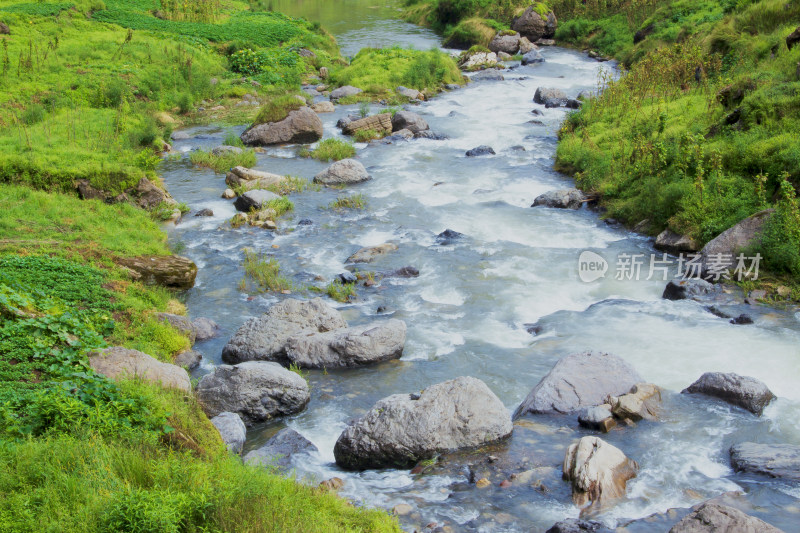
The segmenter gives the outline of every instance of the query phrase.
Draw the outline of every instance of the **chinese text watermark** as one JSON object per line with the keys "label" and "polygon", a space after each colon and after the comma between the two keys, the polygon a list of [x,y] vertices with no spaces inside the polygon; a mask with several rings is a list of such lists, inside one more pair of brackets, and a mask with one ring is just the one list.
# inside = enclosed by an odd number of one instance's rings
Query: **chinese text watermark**
{"label": "chinese text watermark", "polygon": [[[621,281],[658,280],[666,281],[672,278],[693,279],[703,279],[715,282],[725,280],[730,281],[757,280],[761,258],[760,254],[749,256],[742,253],[736,255],[728,253],[714,253],[706,255],[694,253],[682,253],[676,257],[667,254],[619,253],[614,264],[614,279]],[[611,267],[603,256],[588,250],[580,254],[578,262],[578,271],[581,281],[589,283],[604,277]]]}

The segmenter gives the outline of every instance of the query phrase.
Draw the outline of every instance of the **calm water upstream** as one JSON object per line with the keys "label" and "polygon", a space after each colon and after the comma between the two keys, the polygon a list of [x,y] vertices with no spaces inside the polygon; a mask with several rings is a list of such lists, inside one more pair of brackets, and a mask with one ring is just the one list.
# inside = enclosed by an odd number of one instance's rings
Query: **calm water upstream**
{"label": "calm water upstream", "polygon": [[[727,491],[744,490],[752,513],[790,532],[800,525],[800,487],[732,473],[727,448],[739,441],[800,443],[800,323],[794,314],[765,309],[753,313],[755,325],[737,326],[710,313],[696,302],[661,300],[664,280],[615,281],[613,261],[619,253],[654,254],[648,239],[604,223],[590,210],[571,211],[529,207],[536,195],[571,183],[552,169],[557,130],[566,111],[548,108],[542,117],[531,116],[533,94],[538,86],[563,88],[571,97],[595,85],[599,69],[610,67],[571,50],[545,48],[546,63],[508,71],[504,82],[479,82],[414,107],[446,141],[418,140],[390,145],[358,145],[358,156],[375,179],[345,191],[325,190],[292,195],[296,211],[280,221],[277,233],[247,227],[231,230],[226,223],[235,212],[231,202],[221,199],[225,177],[188,164],[190,150],[218,146],[228,131],[239,133],[245,128],[195,128],[192,139],[174,143],[185,158],[165,163],[164,178],[172,196],[194,209],[212,208],[215,217],[188,217],[170,230],[170,239],[200,266],[196,286],[186,294],[189,315],[214,318],[224,328],[221,337],[195,346],[206,356],[199,375],[219,364],[222,346],[244,321],[265,311],[279,296],[268,294],[251,298],[240,291],[242,249],[248,247],[273,255],[297,285],[313,283],[316,275],[329,280],[344,270],[344,260],[359,247],[393,241],[400,248],[369,267],[379,271],[413,265],[421,272],[417,279],[385,279],[375,288],[358,287],[358,302],[338,306],[352,325],[375,319],[379,305],[409,325],[406,346],[401,360],[361,369],[309,373],[313,396],[307,409],[299,415],[250,430],[245,451],[257,447],[286,424],[317,444],[319,454],[294,457],[297,475],[317,482],[337,475],[346,481],[340,494],[357,502],[389,509],[400,502],[412,505],[414,511],[400,520],[410,530],[435,521],[459,531],[544,531],[559,519],[578,516],[559,468],[568,443],[590,432],[578,428],[575,417],[523,419],[508,442],[494,448],[506,473],[539,467],[547,492],[530,486],[478,489],[467,481],[466,469],[456,465],[422,477],[401,469],[351,473],[338,470],[333,459],[333,444],[347,422],[389,394],[419,391],[431,384],[467,374],[482,379],[512,411],[560,356],[589,349],[611,352],[629,360],[646,379],[666,389],[662,419],[603,436],[640,464],[640,474],[628,484],[628,496],[596,517],[612,526],[674,507],[687,507]],[[388,1],[320,1],[309,2],[272,1],[274,9],[319,20],[334,33],[347,54],[367,45],[411,44],[424,49],[437,42],[432,33],[394,20],[397,6]],[[779,397],[760,419],[714,402],[676,394],[706,371],[734,372],[761,378]],[[285,146],[260,153],[257,169],[311,178],[328,165],[294,156],[298,146]],[[584,284],[578,277],[578,255],[590,249],[610,259],[612,271],[602,280]],[[369,200],[366,210],[341,214],[324,208],[338,196],[359,192]],[[340,136],[335,121],[356,107],[340,106],[334,114],[322,114],[326,137]],[[466,158],[465,151],[483,143],[494,147],[495,157]],[[449,245],[439,245],[435,236],[447,228],[465,235]],[[525,324],[537,323],[537,335],[528,334]]]}

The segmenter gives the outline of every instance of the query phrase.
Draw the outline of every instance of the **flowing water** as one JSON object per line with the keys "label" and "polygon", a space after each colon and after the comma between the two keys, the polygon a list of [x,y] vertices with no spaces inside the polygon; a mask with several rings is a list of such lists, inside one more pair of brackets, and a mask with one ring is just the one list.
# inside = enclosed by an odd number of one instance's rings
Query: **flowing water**
{"label": "flowing water", "polygon": [[[456,376],[469,375],[482,379],[512,411],[560,356],[589,349],[611,352],[628,360],[648,380],[666,389],[662,420],[612,432],[603,437],[640,463],[640,474],[628,484],[628,497],[595,516],[611,526],[675,507],[687,507],[727,491],[744,490],[749,511],[790,532],[800,523],[800,488],[731,472],[727,449],[739,441],[800,443],[800,323],[793,313],[749,308],[757,323],[739,327],[706,311],[698,302],[661,300],[664,279],[626,281],[614,279],[615,259],[619,254],[655,254],[649,239],[603,222],[594,211],[529,208],[536,195],[572,184],[552,169],[557,130],[566,111],[548,108],[534,118],[532,96],[538,86],[563,88],[571,97],[595,86],[600,68],[614,68],[572,50],[545,48],[543,64],[508,71],[504,82],[477,82],[414,107],[445,140],[416,140],[391,144],[358,145],[358,156],[375,179],[343,191],[325,189],[292,195],[296,211],[280,221],[277,233],[248,227],[232,229],[225,223],[235,212],[231,202],[220,199],[225,177],[188,164],[188,151],[218,146],[227,132],[240,133],[244,128],[194,128],[191,139],[174,143],[185,158],[165,163],[164,178],[172,195],[193,209],[212,208],[214,217],[188,217],[170,230],[170,240],[200,266],[196,286],[186,294],[189,315],[211,317],[222,326],[222,336],[195,346],[205,357],[197,376],[219,364],[222,346],[242,323],[284,297],[311,298],[313,293],[247,295],[239,290],[245,246],[274,256],[298,287],[331,279],[345,269],[344,260],[360,247],[393,241],[400,248],[367,267],[378,272],[410,265],[420,269],[419,278],[385,278],[375,287],[359,286],[357,302],[336,305],[352,325],[391,315],[408,323],[408,337],[402,359],[366,368],[309,373],[313,398],[304,413],[249,430],[246,451],[257,447],[287,424],[315,443],[320,453],[294,457],[295,474],[314,483],[337,475],[346,481],[340,494],[357,502],[389,509],[400,502],[410,504],[414,511],[400,520],[409,531],[435,521],[458,531],[543,531],[562,518],[579,516],[559,475],[564,451],[570,442],[590,432],[578,428],[575,418],[528,417],[516,425],[512,438],[492,451],[503,459],[491,470],[493,486],[482,490],[467,481],[467,469],[457,459],[425,476],[405,470],[380,470],[349,474],[336,468],[332,445],[347,423],[389,394],[413,392]],[[734,372],[762,379],[779,397],[760,419],[713,401],[676,394],[706,371]],[[405,39],[425,32],[388,18],[396,12],[378,1],[377,22],[369,18],[360,26],[348,15],[345,30],[336,35],[343,47]],[[328,165],[296,156],[297,146],[284,146],[259,154],[257,169],[310,178]],[[588,284],[578,278],[578,255],[590,249],[611,262],[607,276]],[[496,484],[508,474],[536,467],[547,490],[525,484],[502,490]],[[325,207],[338,196],[359,192],[368,200],[367,209],[340,213]],[[336,119],[357,109],[340,105],[335,113],[322,115],[326,138],[339,136]],[[467,158],[464,151],[482,144],[493,146],[496,156]],[[435,236],[447,228],[464,236],[444,245]],[[315,6],[327,6],[328,2],[306,2],[301,12],[313,18]]]}

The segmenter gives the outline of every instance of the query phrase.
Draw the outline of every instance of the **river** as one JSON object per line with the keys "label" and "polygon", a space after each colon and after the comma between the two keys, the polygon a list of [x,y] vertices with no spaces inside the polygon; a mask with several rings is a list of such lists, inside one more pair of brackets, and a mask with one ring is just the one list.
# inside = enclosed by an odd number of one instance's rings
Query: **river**
{"label": "river", "polygon": [[[358,156],[375,179],[344,191],[327,189],[291,195],[296,211],[281,220],[276,233],[248,227],[231,230],[226,223],[235,212],[231,202],[221,199],[225,176],[190,166],[190,150],[218,146],[227,132],[240,133],[245,127],[188,129],[193,138],[173,144],[185,157],[164,163],[163,176],[171,195],[195,210],[211,208],[214,217],[187,217],[169,230],[170,242],[199,265],[196,286],[185,295],[189,315],[214,318],[222,327],[222,336],[195,346],[205,356],[197,377],[219,364],[222,346],[244,321],[261,313],[285,294],[249,295],[238,290],[245,246],[274,256],[297,285],[313,283],[316,276],[329,280],[344,270],[344,260],[360,247],[392,241],[400,247],[369,268],[388,270],[408,265],[418,268],[421,276],[409,279],[386,278],[374,288],[358,286],[358,300],[350,305],[333,302],[352,325],[376,319],[379,306],[409,326],[402,359],[362,369],[309,373],[313,399],[303,413],[249,430],[245,451],[258,447],[280,428],[289,425],[317,445],[319,453],[295,458],[296,475],[314,483],[337,475],[346,482],[339,494],[365,505],[388,509],[405,502],[414,509],[400,521],[410,531],[435,521],[456,531],[544,531],[559,519],[579,516],[559,475],[564,451],[572,441],[591,432],[580,429],[575,418],[528,418],[517,424],[512,437],[493,451],[520,469],[543,466],[545,491],[528,486],[479,489],[467,481],[464,468],[442,468],[427,476],[412,475],[409,470],[342,472],[333,461],[333,445],[346,423],[389,394],[412,392],[461,375],[478,376],[512,411],[562,355],[589,349],[613,353],[626,359],[649,381],[665,388],[661,422],[647,422],[602,436],[640,464],[639,476],[628,483],[627,497],[593,517],[611,526],[675,507],[688,507],[727,491],[743,490],[750,512],[788,531],[796,530],[800,510],[799,487],[732,473],[727,448],[739,441],[800,443],[800,323],[793,313],[762,308],[746,310],[756,319],[754,325],[735,325],[708,312],[697,302],[661,300],[665,281],[643,269],[640,280],[615,280],[616,258],[623,254],[655,254],[649,239],[604,222],[592,209],[562,210],[529,207],[536,195],[572,185],[568,178],[552,170],[558,131],[565,109],[543,109],[543,116],[532,116],[534,91],[540,86],[562,88],[571,96],[595,88],[600,69],[614,67],[575,51],[553,47],[541,49],[546,63],[506,71],[503,82],[477,82],[414,107],[437,133],[448,135],[448,140],[417,140],[389,145],[357,145]],[[402,43],[425,49],[438,42],[431,32],[394,20],[398,8],[391,1],[272,2],[274,10],[318,19],[333,32],[348,55],[364,45]],[[778,397],[760,419],[713,401],[677,394],[706,371],[734,372],[762,379]],[[328,164],[296,157],[297,146],[273,147],[258,155],[258,170],[311,178]],[[578,277],[578,256],[589,249],[610,262],[607,276],[587,284]],[[357,192],[367,198],[367,209],[342,213],[325,208],[336,197]],[[341,136],[335,122],[358,106],[337,106],[336,113],[322,115],[326,138]],[[480,144],[493,146],[496,156],[467,158],[464,152]],[[435,236],[448,228],[464,235],[450,244],[440,245]],[[300,293],[287,296],[309,298],[314,294]]]}

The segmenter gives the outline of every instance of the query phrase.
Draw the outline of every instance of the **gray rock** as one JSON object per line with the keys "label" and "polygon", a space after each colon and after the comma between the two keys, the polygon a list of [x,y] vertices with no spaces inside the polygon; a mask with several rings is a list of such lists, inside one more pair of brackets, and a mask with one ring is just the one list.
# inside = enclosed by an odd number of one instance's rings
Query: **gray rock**
{"label": "gray rock", "polygon": [[253,125],[240,136],[245,145],[270,145],[288,143],[310,143],[319,140],[323,134],[323,124],[316,112],[305,106],[295,110],[291,111],[285,119],[277,122]]}
{"label": "gray rock", "polygon": [[519,43],[519,53],[523,55],[533,50],[539,49],[535,44],[533,44],[527,37],[521,37]]}
{"label": "gray rock", "polygon": [[197,398],[209,417],[213,417],[227,411],[238,413],[247,426],[281,416],[294,414],[303,410],[310,399],[309,386],[302,377],[276,363],[259,361],[249,361],[235,365],[220,365],[211,373],[203,377],[197,387]]}
{"label": "gray rock", "polygon": [[682,391],[682,393],[696,393],[714,397],[743,408],[759,416],[763,413],[764,408],[776,397],[763,382],[751,377],[738,375],[734,373],[709,372],[703,374],[698,380]]}
{"label": "gray rock", "polygon": [[549,191],[538,196],[534,201],[531,207],[542,206],[553,208],[570,209],[578,209],[583,206],[584,202],[586,201],[586,197],[583,192],[575,188],[567,189]]}
{"label": "gray rock", "polygon": [[240,454],[246,439],[246,427],[240,416],[236,413],[230,412],[223,412],[218,415],[210,419],[211,422],[219,432],[222,439],[229,451],[235,454]]}
{"label": "gray rock", "polygon": [[245,464],[262,466],[275,467],[281,470],[286,470],[291,466],[292,456],[296,454],[309,454],[319,451],[316,446],[296,431],[290,428],[284,428],[277,433],[272,437],[261,447],[255,450],[248,452],[244,457]]}
{"label": "gray rock", "polygon": [[487,70],[482,70],[472,75],[470,78],[473,81],[504,81],[504,76],[499,70],[495,69],[485,69]]}
{"label": "gray rock", "polygon": [[780,530],[757,518],[746,514],[735,508],[712,502],[706,502],[696,507],[693,512],[685,517],[670,529],[668,533],[782,533]]}
{"label": "gray rock", "polygon": [[557,19],[552,11],[548,13],[545,17],[540,16],[536,11],[533,6],[529,6],[520,16],[513,19],[511,26],[512,30],[517,31],[523,36],[534,42],[542,38],[549,38],[553,37],[557,28]]}
{"label": "gray rock", "polygon": [[692,299],[697,299],[707,294],[713,290],[713,285],[707,281],[700,279],[680,279],[678,280],[672,280],[668,282],[662,295],[663,299],[673,300]]}
{"label": "gray rock", "polygon": [[519,51],[520,45],[520,34],[504,35],[498,32],[490,42],[488,48],[493,52],[498,53],[502,52],[513,56]]}
{"label": "gray rock", "polygon": [[419,115],[409,111],[401,110],[396,112],[392,119],[392,131],[395,132],[405,129],[415,133],[429,129],[429,126],[425,120]]}
{"label": "gray rock", "polygon": [[444,140],[448,139],[448,136],[444,134],[438,133],[428,130],[423,130],[425,131],[420,131],[414,134],[414,138],[421,138],[433,140]]}
{"label": "gray rock", "polygon": [[347,323],[339,312],[330,307],[320,298],[304,301],[290,298],[273,305],[262,316],[250,319],[241,326],[223,349],[222,360],[227,363],[236,363],[252,360],[260,360],[288,362],[286,355],[286,343],[291,336],[298,332],[312,329],[321,332],[347,327]]}
{"label": "gray rock", "polygon": [[382,272],[382,277],[389,277],[410,278],[419,276],[419,270],[412,266],[406,266],[390,271]]}
{"label": "gray rock", "polygon": [[470,377],[461,377],[431,386],[418,394],[396,394],[378,401],[366,415],[346,428],[335,443],[334,454],[337,464],[348,469],[357,469],[410,466],[437,453],[486,444],[499,440],[511,434],[513,427],[508,411],[494,393],[480,380]]}
{"label": "gray rock", "polygon": [[232,187],[242,187],[248,190],[257,189],[263,189],[275,185],[277,185],[286,180],[285,176],[270,173],[240,166],[237,166],[230,169],[226,176],[226,184]]}
{"label": "gray rock", "polygon": [[575,99],[568,99],[564,105],[566,108],[573,109],[579,109],[582,107],[583,103],[581,100]]}
{"label": "gray rock", "polygon": [[280,199],[280,196],[270,191],[262,189],[253,189],[255,190],[246,191],[233,202],[237,210],[244,212],[249,212],[252,210],[259,210],[272,200]]}
{"label": "gray rock", "polygon": [[212,155],[219,157],[220,156],[231,154],[240,154],[244,151],[240,148],[235,146],[222,145],[214,148],[211,150]]}
{"label": "gray rock", "polygon": [[657,385],[646,383],[640,383],[632,387],[629,393],[618,396],[611,396],[609,400],[611,411],[615,417],[621,420],[636,422],[643,420],[657,420],[661,401],[661,390]]}
{"label": "gray rock", "polygon": [[543,63],[545,60],[539,51],[535,49],[528,52],[523,55],[522,60],[522,64],[525,65]]}
{"label": "gray rock", "polygon": [[572,518],[558,522],[545,532],[548,533],[611,533],[614,531],[607,528],[600,522]]}
{"label": "gray rock", "polygon": [[551,370],[533,389],[515,412],[515,418],[528,413],[566,414],[587,407],[603,404],[607,397],[625,394],[635,385],[644,381],[638,373],[626,361],[612,354],[596,352],[583,352],[562,357]]}
{"label": "gray rock", "polygon": [[463,70],[467,70],[478,67],[493,66],[497,64],[497,55],[493,52],[485,52],[479,51],[471,54],[468,52],[459,60],[459,65]]}
{"label": "gray rock", "polygon": [[723,268],[733,269],[737,261],[737,255],[743,252],[760,240],[764,225],[775,209],[769,209],[757,213],[741,221],[725,231],[707,243],[700,252],[701,253],[704,273],[708,268],[709,264],[713,263]]}
{"label": "gray rock", "polygon": [[194,328],[196,340],[201,341],[207,340],[215,337],[219,331],[219,327],[216,322],[207,318],[201,317],[192,320],[192,327]]}
{"label": "gray rock", "polygon": [[599,430],[605,432],[617,425],[611,412],[609,405],[605,404],[592,407],[582,410],[578,416],[578,421],[580,426],[590,429]]}
{"label": "gray rock", "polygon": [[446,83],[445,88],[450,91],[460,89],[461,87],[460,85],[456,84],[447,84]]}
{"label": "gray rock", "polygon": [[578,442],[571,444],[566,452],[563,467],[563,473],[564,479],[572,483],[573,502],[580,507],[584,507],[589,502],[593,505],[612,499],[620,498],[625,495],[627,481],[636,476],[638,469],[638,464],[629,458],[619,449],[597,437],[588,436],[581,438]]}
{"label": "gray rock", "polygon": [[397,93],[403,96],[412,100],[420,99],[424,96],[418,90],[407,88],[403,86],[398,86],[396,89]]}
{"label": "gray rock", "polygon": [[345,284],[349,283],[350,284],[356,283],[359,279],[352,272],[346,271],[339,274],[337,278],[341,283]]}
{"label": "gray rock", "polygon": [[176,131],[171,134],[171,139],[175,141],[186,140],[188,140],[192,138],[192,136],[185,132],[180,131]]}
{"label": "gray rock", "polygon": [[313,182],[325,185],[343,185],[359,183],[372,179],[371,178],[363,164],[353,159],[343,159],[334,163],[326,169],[315,176]]}
{"label": "gray rock", "polygon": [[189,338],[190,343],[194,344],[196,337],[196,333],[193,325],[189,318],[185,316],[162,312],[155,314],[155,318],[161,322],[165,322],[184,335]]}
{"label": "gray rock", "polygon": [[548,107],[558,107],[564,105],[568,99],[565,93],[561,89],[538,87],[535,93],[533,101],[538,104],[544,105]]}
{"label": "gray rock", "polygon": [[198,367],[202,359],[202,355],[198,352],[193,350],[187,350],[182,352],[175,356],[174,363],[176,365],[187,369],[188,370],[192,370]]}
{"label": "gray rock", "polygon": [[323,332],[314,330],[302,331],[289,338],[286,345],[286,354],[291,362],[303,368],[316,368],[316,369],[360,366],[398,358],[402,355],[406,333],[406,325],[403,321],[393,319],[386,321]]}
{"label": "gray rock", "polygon": [[313,104],[311,107],[313,111],[319,114],[322,113],[330,113],[335,112],[335,108],[334,104],[328,101],[324,101]]}
{"label": "gray rock", "polygon": [[800,446],[789,444],[762,444],[746,442],[731,446],[730,453],[732,466],[736,472],[746,472],[764,475],[774,478],[779,478],[794,481],[800,481]]}
{"label": "gray rock", "polygon": [[676,255],[686,252],[696,252],[699,248],[697,242],[693,239],[687,236],[680,235],[668,229],[666,229],[658,235],[655,240],[654,248]]}
{"label": "gray rock", "polygon": [[476,147],[467,151],[466,154],[467,157],[475,157],[487,155],[495,155],[495,151],[492,147],[485,145],[480,146]]}
{"label": "gray rock", "polygon": [[385,243],[375,246],[362,248],[352,255],[346,260],[346,263],[369,263],[390,252],[395,251],[399,248],[397,245],[390,243]]}
{"label": "gray rock", "polygon": [[116,263],[128,269],[132,279],[148,284],[165,286],[170,288],[185,289],[191,288],[194,284],[197,272],[197,265],[188,258],[174,255],[159,256],[151,255],[127,257],[117,259]]}
{"label": "gray rock", "polygon": [[352,86],[347,85],[347,86],[340,87],[334,90],[330,93],[330,97],[331,101],[335,101],[349,96],[353,96],[359,94],[364,91],[360,89]]}
{"label": "gray rock", "polygon": [[200,210],[193,215],[196,217],[210,217],[214,216],[213,210],[212,210],[208,208],[205,208]]}
{"label": "gray rock", "polygon": [[89,364],[94,371],[112,380],[137,378],[156,383],[168,388],[174,388],[188,392],[191,391],[191,383],[187,371],[176,365],[161,362],[147,354],[136,350],[119,347],[109,347],[88,354]]}

